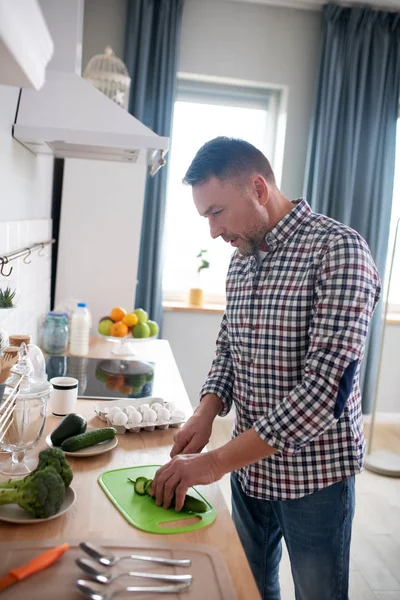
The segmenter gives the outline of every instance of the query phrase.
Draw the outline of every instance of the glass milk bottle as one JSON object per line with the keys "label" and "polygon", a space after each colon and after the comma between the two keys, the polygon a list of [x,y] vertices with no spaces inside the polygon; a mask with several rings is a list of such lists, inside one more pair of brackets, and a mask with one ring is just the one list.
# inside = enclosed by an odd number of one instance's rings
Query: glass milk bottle
{"label": "glass milk bottle", "polygon": [[91,322],[91,318],[89,310],[87,308],[85,303],[78,303],[76,308],[72,315],[70,330],[70,344],[69,351],[72,356],[86,356],[89,351],[89,341]]}

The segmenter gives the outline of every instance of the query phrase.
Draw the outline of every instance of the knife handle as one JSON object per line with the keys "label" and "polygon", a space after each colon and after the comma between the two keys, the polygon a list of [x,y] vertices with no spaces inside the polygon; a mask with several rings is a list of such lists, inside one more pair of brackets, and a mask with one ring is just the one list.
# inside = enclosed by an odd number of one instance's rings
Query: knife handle
{"label": "knife handle", "polygon": [[69,544],[65,543],[61,545],[50,549],[41,554],[25,565],[18,567],[9,571],[9,574],[13,576],[18,580],[22,580],[27,577],[51,565],[68,550]]}

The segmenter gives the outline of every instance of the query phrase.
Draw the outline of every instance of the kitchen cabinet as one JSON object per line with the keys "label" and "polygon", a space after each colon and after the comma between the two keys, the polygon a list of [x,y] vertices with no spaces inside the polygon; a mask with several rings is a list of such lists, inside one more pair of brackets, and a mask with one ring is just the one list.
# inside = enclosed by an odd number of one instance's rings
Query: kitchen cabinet
{"label": "kitchen cabinet", "polygon": [[39,90],[44,85],[46,68],[53,54],[53,42],[37,0],[0,0],[0,84]]}

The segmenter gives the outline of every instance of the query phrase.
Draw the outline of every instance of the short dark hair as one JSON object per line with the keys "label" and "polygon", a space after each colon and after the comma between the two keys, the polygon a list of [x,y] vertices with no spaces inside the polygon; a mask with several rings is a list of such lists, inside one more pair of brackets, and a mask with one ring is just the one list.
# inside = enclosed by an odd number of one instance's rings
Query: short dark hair
{"label": "short dark hair", "polygon": [[209,178],[214,176],[223,181],[243,175],[258,173],[264,176],[266,180],[275,185],[275,178],[270,163],[263,153],[254,146],[245,140],[220,136],[205,143],[198,151],[187,171],[183,179],[183,183],[192,186],[206,182]]}

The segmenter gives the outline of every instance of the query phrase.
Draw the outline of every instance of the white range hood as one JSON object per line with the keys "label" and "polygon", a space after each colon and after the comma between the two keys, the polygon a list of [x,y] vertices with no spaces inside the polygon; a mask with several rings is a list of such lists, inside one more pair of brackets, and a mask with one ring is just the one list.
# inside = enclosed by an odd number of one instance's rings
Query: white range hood
{"label": "white range hood", "polygon": [[146,151],[148,155],[148,162],[152,162],[152,156],[156,150],[168,150],[168,138],[157,135],[77,74],[48,70],[46,74],[46,83],[39,91],[29,90],[22,90],[15,124],[13,128],[13,136],[33,153],[52,154],[60,158],[82,158],[108,160],[127,162],[137,162],[141,150]]}
{"label": "white range hood", "polygon": [[80,76],[81,64],[83,17],[83,0],[39,0],[42,10],[54,42],[55,53],[46,72],[46,82],[39,91],[22,89],[13,131],[13,137],[35,154],[50,154],[60,158],[78,158],[95,159],[134,163],[143,155],[145,163],[153,165],[153,173],[158,165],[163,163],[161,151],[167,151],[169,139],[156,134]]}

